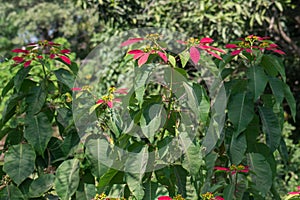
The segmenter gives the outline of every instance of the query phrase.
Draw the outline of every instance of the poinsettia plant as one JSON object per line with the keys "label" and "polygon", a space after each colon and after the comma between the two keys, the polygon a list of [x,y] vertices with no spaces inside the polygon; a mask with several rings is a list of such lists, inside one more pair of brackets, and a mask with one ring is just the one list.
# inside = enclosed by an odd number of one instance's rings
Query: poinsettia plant
{"label": "poinsettia plant", "polygon": [[[177,38],[170,46],[164,41],[164,34],[151,33],[128,39],[116,47],[124,55],[119,67],[126,68],[126,73],[132,72],[131,87],[119,87],[120,81],[113,76],[106,76],[115,80],[106,83],[90,85],[73,85],[78,69],[76,63],[71,61],[71,52],[57,43],[48,41],[41,41],[12,51],[17,54],[12,59],[19,70],[2,91],[2,96],[10,95],[0,123],[1,137],[7,136],[3,151],[5,158],[1,171],[3,175],[1,184],[0,197],[7,199],[53,198],[68,199],[205,199],[279,199],[274,182],[276,174],[275,150],[285,155],[287,151],[281,134],[284,120],[283,102],[289,104],[291,118],[295,118],[295,101],[287,84],[282,58],[285,54],[270,38],[251,35],[226,45],[224,49],[216,46],[213,39],[208,37],[192,38]],[[204,67],[215,76],[205,82],[203,77],[196,76],[194,72],[199,69],[200,76]],[[85,80],[95,77],[80,75]],[[178,47],[179,51],[173,51],[172,45]],[[94,116],[97,122],[89,123]],[[290,195],[299,195],[297,191]]]}

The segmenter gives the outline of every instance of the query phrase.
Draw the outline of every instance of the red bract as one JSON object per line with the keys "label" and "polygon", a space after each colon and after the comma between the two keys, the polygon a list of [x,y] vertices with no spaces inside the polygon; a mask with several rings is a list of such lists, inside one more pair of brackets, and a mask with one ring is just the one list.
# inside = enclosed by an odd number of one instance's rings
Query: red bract
{"label": "red bract", "polygon": [[166,54],[158,50],[150,49],[148,49],[144,51],[142,50],[132,50],[127,53],[130,54],[134,55],[133,59],[138,60],[138,65],[139,67],[146,63],[148,59],[150,54],[156,54],[164,60],[164,62],[167,62],[168,60]]}
{"label": "red bract", "polygon": [[285,54],[284,52],[278,49],[278,45],[275,44],[271,42],[273,41],[266,40],[270,37],[262,37],[258,36],[250,35],[246,37],[242,39],[241,40],[241,41],[230,44],[225,45],[225,48],[232,49],[234,49],[235,50],[231,52],[231,55],[234,56],[239,54],[244,51],[245,51],[248,53],[253,53],[253,49],[258,49],[261,51],[270,50],[274,52],[282,55]]}
{"label": "red bract", "polygon": [[189,54],[192,61],[196,64],[199,62],[200,58],[200,54],[199,50],[203,50],[205,51],[216,58],[222,60],[222,59],[219,55],[212,51],[216,51],[222,53],[226,53],[223,50],[212,46],[207,45],[211,43],[215,40],[207,37],[206,38],[202,38],[201,40],[193,38],[188,39],[190,40],[184,41],[176,41],[178,42],[189,46]]}
{"label": "red bract", "polygon": [[132,38],[127,40],[121,44],[121,47],[127,46],[140,41],[144,40],[144,38]]}
{"label": "red bract", "polygon": [[97,104],[106,104],[109,108],[113,108],[113,102],[121,102],[121,99],[117,98],[110,100],[107,99],[103,97],[103,99],[99,99],[96,103]]}
{"label": "red bract", "polygon": [[249,172],[249,168],[250,167],[241,165],[235,166],[237,165],[231,165],[229,168],[216,166],[217,167],[214,167],[215,170],[229,172],[232,174],[230,175],[234,175],[234,174],[242,172],[243,173],[247,173]]}
{"label": "red bract", "polygon": [[12,52],[21,54],[20,56],[16,56],[12,58],[16,63],[24,63],[25,68],[31,65],[32,61],[37,61],[42,62],[39,60],[44,59],[44,55],[49,55],[49,58],[52,59],[59,57],[63,62],[67,64],[71,64],[71,60],[65,55],[71,52],[67,49],[61,49],[57,46],[60,46],[60,44],[45,40],[35,43],[31,43],[25,46],[26,49],[22,49],[18,48],[17,49],[13,49]]}
{"label": "red bract", "polygon": [[172,200],[172,198],[168,196],[162,196],[158,197],[158,200]]}
{"label": "red bract", "polygon": [[288,194],[293,195],[300,195],[300,186],[297,186],[297,191],[289,192],[288,193]]}

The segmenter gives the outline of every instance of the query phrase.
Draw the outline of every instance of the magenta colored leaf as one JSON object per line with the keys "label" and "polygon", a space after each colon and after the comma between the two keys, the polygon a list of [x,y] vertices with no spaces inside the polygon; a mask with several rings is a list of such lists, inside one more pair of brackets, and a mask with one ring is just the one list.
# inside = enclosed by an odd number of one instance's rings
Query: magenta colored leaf
{"label": "magenta colored leaf", "polygon": [[200,41],[200,43],[212,43],[214,40],[210,38],[206,37],[207,38],[202,38]]}
{"label": "magenta colored leaf", "polygon": [[275,50],[271,50],[279,54],[284,55],[285,55],[285,52],[281,51],[283,50],[273,49]]}
{"label": "magenta colored leaf", "polygon": [[70,65],[71,63],[70,59],[67,57],[62,55],[62,56],[59,57],[66,63]]}
{"label": "magenta colored leaf", "polygon": [[215,47],[211,47],[211,50],[213,50],[223,53],[227,53],[223,50]]}
{"label": "magenta colored leaf", "polygon": [[133,59],[137,60],[139,58],[145,54],[146,53],[138,53],[134,55]]}
{"label": "magenta colored leaf", "polygon": [[42,55],[38,55],[37,58],[39,59],[43,59],[43,56]]}
{"label": "magenta colored leaf", "polygon": [[232,56],[238,55],[242,50],[243,49],[238,49],[240,50],[236,50],[232,52],[231,53]]}
{"label": "magenta colored leaf", "polygon": [[190,50],[190,57],[194,63],[195,64],[197,64],[200,59],[200,53],[197,48],[193,47],[191,47]]}
{"label": "magenta colored leaf", "polygon": [[26,61],[24,64],[25,69],[26,68],[30,65],[32,60],[28,60],[30,61]]}
{"label": "magenta colored leaf", "polygon": [[54,54],[50,54],[49,58],[50,56],[50,59],[54,59],[56,55]]}
{"label": "magenta colored leaf", "polygon": [[252,50],[248,48],[246,48],[246,52],[251,53],[252,53]]}
{"label": "magenta colored leaf", "polygon": [[22,57],[17,56],[12,58],[15,62],[20,63],[24,61],[24,58]]}
{"label": "magenta colored leaf", "polygon": [[75,87],[70,90],[75,91],[80,91],[82,89],[78,87]]}
{"label": "magenta colored leaf", "polygon": [[139,67],[147,62],[149,55],[149,53],[145,53],[143,56],[142,55],[138,61],[138,65]]}
{"label": "magenta colored leaf", "polygon": [[144,40],[144,38],[131,38],[133,39],[129,39],[121,44],[121,47],[130,45],[131,44],[138,42],[142,40]]}
{"label": "magenta colored leaf", "polygon": [[128,54],[134,54],[132,55],[140,53],[144,53],[144,51],[136,49],[134,50],[132,50],[128,51]]}
{"label": "magenta colored leaf", "polygon": [[165,54],[165,53],[159,51],[157,52],[160,57],[166,62],[168,61],[168,59],[166,55]]}
{"label": "magenta colored leaf", "polygon": [[120,98],[116,98],[112,101],[117,102],[121,102],[121,99]]}
{"label": "magenta colored leaf", "polygon": [[162,196],[158,197],[158,200],[172,200],[172,198],[168,196]]}
{"label": "magenta colored leaf", "polygon": [[62,54],[67,54],[71,52],[69,49],[64,49],[60,51]]}
{"label": "magenta colored leaf", "polygon": [[222,60],[222,58],[217,54],[213,52],[208,50],[207,52],[213,56],[220,60]]}
{"label": "magenta colored leaf", "polygon": [[104,100],[100,99],[95,103],[97,104],[101,104],[105,102]]}
{"label": "magenta colored leaf", "polygon": [[48,45],[51,46],[60,46],[60,44],[52,42],[53,41],[48,41]]}
{"label": "magenta colored leaf", "polygon": [[108,107],[112,108],[113,106],[113,101],[107,101],[107,103]]}
{"label": "magenta colored leaf", "polygon": [[227,44],[226,43],[225,48],[238,48],[238,45],[234,44]]}
{"label": "magenta colored leaf", "polygon": [[13,49],[12,52],[17,53],[24,53],[28,54],[30,52],[28,50],[18,49]]}

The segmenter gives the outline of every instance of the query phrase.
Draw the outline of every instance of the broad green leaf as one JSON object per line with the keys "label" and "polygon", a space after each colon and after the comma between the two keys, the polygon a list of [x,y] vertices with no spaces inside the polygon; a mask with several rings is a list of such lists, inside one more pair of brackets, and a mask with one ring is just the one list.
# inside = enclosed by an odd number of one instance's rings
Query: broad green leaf
{"label": "broad green leaf", "polygon": [[264,91],[268,81],[268,78],[265,73],[262,67],[258,66],[253,66],[248,69],[247,74],[249,81],[249,82],[248,86],[250,90],[254,95],[254,99],[253,97],[254,103]]}
{"label": "broad green leaf", "polygon": [[116,175],[119,171],[115,169],[111,168],[104,174],[103,174],[99,180],[99,185],[98,183],[97,188],[101,189],[102,188],[108,185],[108,183],[109,185],[111,181]]}
{"label": "broad green leaf", "polygon": [[193,143],[192,143],[188,146],[184,147],[185,149],[184,155],[184,159],[182,163],[182,167],[188,171],[192,176],[196,176],[199,172],[200,168],[204,165],[204,161],[202,157],[201,150],[200,152],[201,148],[200,146],[197,146]]}
{"label": "broad green leaf", "polygon": [[170,55],[168,55],[168,60],[174,68],[175,66],[176,68],[176,61],[174,56]]}
{"label": "broad green leaf", "polygon": [[45,85],[46,84],[42,83],[38,86],[32,87],[30,91],[30,95],[26,98],[26,102],[28,105],[28,113],[30,113],[32,115],[37,113],[41,110],[45,103],[47,95]]}
{"label": "broad green leaf", "polygon": [[39,197],[43,195],[46,192],[51,189],[54,183],[55,177],[53,174],[44,174],[36,179],[30,184],[29,189],[29,196],[32,197]]}
{"label": "broad green leaf", "polygon": [[294,121],[297,119],[295,119],[296,117],[296,102],[294,97],[288,85],[286,84],[284,84],[284,92],[285,98],[290,108],[292,116]]}
{"label": "broad green leaf", "polygon": [[198,119],[199,118],[197,110],[198,111],[199,109],[198,100],[192,86],[191,87],[188,83],[184,82],[183,81],[183,86],[185,90],[185,94],[187,95],[187,100],[186,100],[188,105],[192,112],[193,111],[194,111],[196,119]]}
{"label": "broad green leaf", "polygon": [[242,92],[244,93],[239,93],[233,96],[231,96],[228,105],[228,116],[230,120],[233,124],[235,129],[234,135],[237,137],[241,132],[245,130],[248,125],[251,121],[254,115],[254,108],[252,100],[252,97],[248,94],[250,93]]}
{"label": "broad green leaf", "polygon": [[57,168],[56,173],[56,178],[54,183],[55,185],[56,191],[61,200],[69,200],[76,191],[79,184],[80,179],[79,172],[79,160],[77,159],[73,159],[71,160],[67,160],[65,161]]}
{"label": "broad green leaf", "polygon": [[205,123],[206,123],[207,119],[208,119],[210,107],[210,103],[208,99],[209,99],[204,88],[199,84],[193,84],[193,90],[197,99],[198,103],[199,113],[199,118],[200,122]]}
{"label": "broad green leaf", "polygon": [[47,116],[43,113],[39,113],[38,115],[28,116],[26,118],[26,122],[25,120],[26,127],[24,132],[24,136],[29,143],[33,146],[35,150],[38,154],[43,156],[43,154],[52,135],[52,127]]}
{"label": "broad green leaf", "polygon": [[6,96],[7,93],[13,88],[14,84],[14,79],[12,79],[3,87],[1,95],[2,95],[2,97]]}
{"label": "broad green leaf", "polygon": [[189,52],[187,51],[183,51],[185,52],[181,52],[179,55],[182,67],[181,65],[181,67],[184,68],[189,60],[190,56],[189,57]]}
{"label": "broad green leaf", "polygon": [[232,164],[238,165],[239,164],[240,164],[243,159],[247,148],[246,135],[243,133],[238,136],[239,137],[232,136],[230,145],[229,154]]}
{"label": "broad green leaf", "polygon": [[89,184],[81,182],[80,183],[80,184],[76,192],[76,199],[85,200],[89,200],[93,199],[96,194],[96,189],[94,184]]}
{"label": "broad green leaf", "polygon": [[19,189],[20,188],[18,188],[12,184],[10,185],[9,185],[5,187],[0,190],[0,199],[3,200],[23,200],[25,199],[22,193]]}
{"label": "broad green leaf", "polygon": [[14,78],[14,85],[18,93],[24,80],[28,74],[32,67],[28,67],[26,68],[21,68],[17,73]]}
{"label": "broad green leaf", "polygon": [[59,69],[54,71],[54,73],[57,78],[57,80],[65,85],[70,89],[72,88],[74,84],[74,79],[75,81],[73,74],[69,71],[65,69],[61,68]]}
{"label": "broad green leaf", "polygon": [[128,173],[128,171],[125,175],[126,182],[128,186],[130,191],[132,192],[133,196],[137,199],[144,199],[145,191],[144,193],[144,188],[142,184],[142,180],[140,178],[140,174]]}
{"label": "broad green leaf", "polygon": [[103,140],[99,138],[97,139],[92,139],[88,140],[86,144],[85,143],[86,150],[85,154],[88,160],[91,162],[92,168],[91,172],[95,177],[99,178],[105,174],[107,172],[108,168],[108,167],[103,164],[103,159],[105,159],[105,154],[103,148],[104,145],[107,145],[106,141]]}
{"label": "broad green leaf", "polygon": [[16,94],[12,95],[6,103],[6,104],[2,113],[2,123],[0,127],[0,128],[14,115],[16,108],[16,107],[19,103],[25,96],[24,94]]}
{"label": "broad green leaf", "polygon": [[145,189],[145,198],[143,199],[148,200],[152,200],[157,198],[158,196],[156,195],[158,187],[158,183],[156,182],[150,181],[148,181],[144,184],[143,185]]}
{"label": "broad green leaf", "polygon": [[134,91],[137,99],[140,105],[143,103],[143,97],[145,92],[145,88],[148,80],[153,69],[153,66],[151,65],[144,65],[138,68],[135,68],[135,74],[133,82],[134,86]]}
{"label": "broad green leaf", "polygon": [[149,139],[151,143],[154,141],[155,132],[157,132],[161,126],[162,121],[162,117],[166,117],[164,113],[164,116],[163,113],[164,109],[162,104],[152,104],[147,107],[141,116],[140,123],[141,129],[144,135]]}
{"label": "broad green leaf", "polygon": [[254,188],[259,191],[263,194],[267,194],[269,191],[271,187],[273,182],[272,179],[272,172],[269,164],[264,156],[258,153],[249,153],[248,156],[248,160],[250,169],[253,174],[251,174],[251,178],[253,183],[254,183]]}
{"label": "broad green leaf", "polygon": [[178,191],[178,193],[183,194],[181,195],[186,196],[187,191],[185,190],[187,190],[186,185],[188,173],[187,172],[181,165],[174,165],[173,168],[173,172],[175,177],[177,189]]}
{"label": "broad green leaf", "polygon": [[3,171],[7,173],[14,182],[18,185],[28,177],[34,170],[35,161],[36,155],[34,151],[30,145],[28,144],[20,144],[18,145],[10,146],[8,150],[5,154],[4,164],[3,169]]}
{"label": "broad green leaf", "polygon": [[269,84],[276,100],[276,101],[278,101],[276,102],[281,104],[283,100],[284,96],[284,89],[283,84],[284,84],[281,80],[276,77],[269,77]]}
{"label": "broad green leaf", "polygon": [[235,189],[236,189],[234,184],[231,184],[227,185],[224,189],[224,196],[223,196],[225,200],[230,200],[234,199],[234,197]]}
{"label": "broad green leaf", "polygon": [[277,74],[277,73],[273,71],[276,70],[281,76],[284,82],[286,82],[286,77],[284,67],[282,61],[281,62],[277,56],[268,54],[268,55],[265,54],[262,59],[262,61],[261,63],[265,70],[272,76],[276,76]]}
{"label": "broad green leaf", "polygon": [[264,133],[265,131],[266,136],[266,140],[267,144],[272,152],[274,152],[278,147],[280,143],[281,137],[281,129],[278,120],[277,116],[276,116],[271,108],[262,107],[258,107],[259,111],[259,114],[262,122],[263,128]]}
{"label": "broad green leaf", "polygon": [[126,158],[125,165],[125,171],[133,173],[137,173],[133,176],[136,178],[140,178],[138,179],[141,183],[142,179],[142,178],[147,169],[147,166],[149,161],[149,157],[148,146],[143,146],[141,149],[139,145],[136,149],[136,150],[140,150],[137,152],[134,150],[128,154],[128,157]]}

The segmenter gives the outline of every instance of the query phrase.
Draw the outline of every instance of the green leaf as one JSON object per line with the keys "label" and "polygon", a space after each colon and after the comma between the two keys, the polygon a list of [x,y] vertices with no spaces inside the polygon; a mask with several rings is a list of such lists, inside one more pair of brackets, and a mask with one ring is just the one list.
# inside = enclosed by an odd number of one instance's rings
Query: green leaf
{"label": "green leaf", "polygon": [[[199,172],[200,168],[204,165],[204,161],[202,157],[201,150],[200,146],[197,146],[193,143],[192,142],[189,146],[185,146],[185,151],[183,156],[184,158],[182,163],[182,167],[188,171],[192,176],[196,176]],[[185,144],[185,142],[181,143],[184,144]]]}
{"label": "green leaf", "polygon": [[125,177],[127,185],[128,185],[129,189],[132,193],[135,198],[138,199],[144,199],[145,191],[144,193],[144,188],[140,179],[140,174],[129,173],[125,173]]}
{"label": "green leaf", "polygon": [[8,150],[5,154],[4,164],[3,169],[3,171],[7,173],[14,182],[18,185],[28,177],[34,170],[35,161],[36,155],[34,151],[30,145],[28,144],[20,144],[18,145],[10,146]]}
{"label": "green leaf", "polygon": [[187,172],[181,165],[174,165],[173,168],[173,172],[175,177],[177,189],[179,194],[182,194],[182,196],[186,196],[187,190],[186,185],[188,173]]}
{"label": "green leaf", "polygon": [[284,92],[285,98],[290,108],[292,116],[294,121],[296,120],[296,113],[297,111],[296,106],[296,102],[294,97],[288,85],[286,84],[284,84]]}
{"label": "green leaf", "polygon": [[230,145],[229,154],[232,164],[238,165],[239,164],[240,164],[244,157],[245,153],[247,149],[246,135],[243,133],[238,136],[239,137],[232,136]]}
{"label": "green leaf", "polygon": [[69,71],[65,69],[61,68],[59,69],[54,71],[55,76],[57,77],[58,81],[62,83],[68,87],[70,90],[73,87],[75,78],[74,78],[73,74]]}
{"label": "green leaf", "polygon": [[76,191],[79,184],[80,179],[79,172],[79,160],[77,159],[73,159],[71,160],[67,160],[62,163],[57,169],[56,174],[55,185],[56,191],[59,197],[63,200],[69,200]]}
{"label": "green leaf", "polygon": [[189,60],[190,56],[189,57],[189,52],[187,51],[183,51],[185,52],[181,52],[179,55],[182,67],[181,65],[181,67],[184,68]]}
{"label": "green leaf", "polygon": [[32,114],[36,114],[36,113],[40,112],[40,111],[44,105],[44,104],[46,100],[47,94],[46,90],[45,85],[46,84],[42,83],[38,86],[32,87],[28,96],[26,99],[26,101],[28,104],[28,113]]}
{"label": "green leaf", "polygon": [[162,104],[152,104],[148,106],[147,106],[144,111],[142,115],[141,114],[140,123],[141,129],[144,135],[149,139],[151,143],[154,141],[155,132],[157,132],[161,126],[162,121],[162,117],[164,117],[166,118],[165,114],[163,115],[164,108]]}
{"label": "green leaf", "polygon": [[[15,113],[16,107],[19,103],[25,96],[24,94],[13,94],[6,103],[5,107],[2,114],[2,127]],[[1,125],[0,128],[2,128]]]}
{"label": "green leaf", "polygon": [[[286,77],[284,67],[282,62],[277,56],[273,55],[266,55],[266,54],[262,57],[262,61],[261,63],[262,65],[269,75],[274,76],[278,75],[277,74],[278,71],[284,82],[286,82]],[[277,71],[274,71],[275,70]]]}
{"label": "green leaf", "polygon": [[25,199],[22,193],[19,189],[20,188],[18,188],[12,184],[11,184],[0,190],[0,199],[3,200],[23,200]]}
{"label": "green leaf", "polygon": [[21,87],[24,80],[27,76],[27,75],[31,69],[31,67],[26,67],[28,68],[21,68],[17,73],[14,78],[14,85],[17,91],[18,92],[19,92]]}
{"label": "green leaf", "polygon": [[281,137],[281,130],[278,119],[271,108],[262,107],[258,107],[259,111],[259,114],[262,122],[263,128],[264,133],[265,131],[266,136],[266,140],[267,144],[272,152],[274,152],[278,147],[280,143]]}
{"label": "green leaf", "polygon": [[227,185],[224,189],[224,199],[226,200],[230,200],[234,199],[235,187],[235,185],[234,184],[231,184]]}
{"label": "green leaf", "polygon": [[39,197],[41,196],[49,190],[51,189],[54,183],[55,177],[53,174],[44,174],[36,179],[30,184],[29,189],[29,196],[32,197]]}
{"label": "green leaf", "polygon": [[110,184],[111,181],[116,175],[119,171],[115,169],[111,168],[103,175],[102,175],[100,179],[99,180],[99,185],[98,183],[97,188],[101,189],[102,188]]}
{"label": "green leaf", "polygon": [[272,172],[269,164],[264,156],[258,153],[249,153],[248,155],[249,165],[251,172],[254,172],[251,175],[252,182],[255,184],[252,187],[259,191],[263,194],[267,194],[269,191],[272,185]]}
{"label": "green leaf", "polygon": [[125,171],[133,173],[133,172],[137,174],[133,175],[136,177],[134,178],[139,178],[140,183],[142,180],[142,178],[147,169],[147,167],[149,160],[148,146],[137,146],[136,148],[131,151],[134,151],[130,153],[126,159],[125,164]]}
{"label": "green leaf", "polygon": [[10,81],[6,84],[2,90],[2,95],[1,93],[2,97],[6,96],[7,93],[13,88],[14,84],[14,79],[10,79]]}
{"label": "green leaf", "polygon": [[248,125],[251,121],[254,115],[254,108],[251,96],[250,97],[249,93],[244,92],[242,93],[238,93],[235,95],[231,96],[228,105],[228,116],[230,120],[233,124],[235,129],[234,135],[237,137],[241,132],[245,130]]}
{"label": "green leaf", "polygon": [[85,145],[86,149],[86,153],[85,154],[88,160],[91,162],[92,168],[91,172],[95,177],[99,178],[105,174],[107,172],[108,168],[108,167],[104,165],[101,161],[103,161],[105,154],[103,154],[103,141],[105,145],[107,145],[106,141],[103,140],[99,138],[97,139],[89,139]]}
{"label": "green leaf", "polygon": [[174,68],[175,66],[176,68],[176,61],[174,56],[170,55],[168,55],[168,60]]}
{"label": "green leaf", "polygon": [[135,68],[134,85],[134,89],[136,97],[136,98],[141,106],[142,102],[143,104],[143,97],[145,92],[145,88],[148,80],[153,69],[153,66],[151,65],[144,65],[139,68]]}
{"label": "green leaf", "polygon": [[26,118],[26,122],[25,120],[26,127],[24,132],[24,136],[29,143],[33,146],[35,150],[38,154],[43,156],[45,150],[50,139],[52,135],[52,127],[47,116],[43,113],[39,113],[38,115],[28,116]]}
{"label": "green leaf", "polygon": [[85,200],[89,200],[93,199],[96,194],[96,189],[94,184],[89,184],[81,182],[80,183],[80,184],[76,192],[76,199]]}
{"label": "green leaf", "polygon": [[283,100],[284,96],[284,89],[283,84],[284,84],[279,78],[275,77],[269,77],[269,84],[276,100],[276,101],[278,101],[276,102],[281,104]]}
{"label": "green leaf", "polygon": [[259,66],[253,66],[248,69],[247,74],[249,81],[248,86],[250,90],[254,95],[254,103],[264,91],[267,84],[268,79],[263,69]]}

